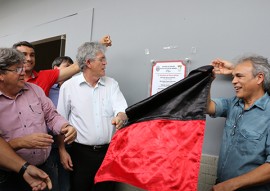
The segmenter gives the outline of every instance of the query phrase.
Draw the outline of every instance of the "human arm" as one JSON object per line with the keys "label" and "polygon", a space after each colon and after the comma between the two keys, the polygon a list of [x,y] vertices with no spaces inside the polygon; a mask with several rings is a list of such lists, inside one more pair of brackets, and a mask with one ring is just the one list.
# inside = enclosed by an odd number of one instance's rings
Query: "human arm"
{"label": "human arm", "polygon": [[24,149],[22,148],[31,149],[37,148],[39,149],[46,148],[50,147],[53,142],[53,138],[51,135],[44,133],[34,133],[24,136],[15,138],[9,141],[10,146],[15,150]]}
{"label": "human arm", "polygon": [[233,191],[242,188],[246,188],[257,185],[265,184],[270,182],[270,165],[269,163],[265,163],[260,166],[249,172],[239,176],[220,183],[216,185],[213,186],[212,191]]}
{"label": "human arm", "polygon": [[[1,137],[0,138],[0,166],[6,169],[7,169],[11,170],[15,172],[19,172],[21,168],[25,163],[26,161],[19,156],[14,151],[6,141]],[[29,165],[26,169],[23,175],[23,177],[27,183],[31,186],[34,191],[38,190],[42,190],[46,188],[47,186],[50,190],[52,188],[52,184],[50,179],[46,173],[32,165]]]}
{"label": "human arm", "polygon": [[99,42],[102,44],[104,44],[106,47],[111,46],[112,46],[112,42],[109,35],[104,35],[106,36],[103,36]]}
{"label": "human arm", "polygon": [[77,136],[77,132],[75,128],[73,126],[69,125],[65,125],[61,130],[62,133],[61,134],[57,136],[57,141],[59,149],[60,160],[62,165],[63,165],[64,169],[72,171],[73,170],[73,166],[71,158],[69,154],[66,150],[65,145],[65,143],[67,143],[69,144],[75,140]]}
{"label": "human arm", "polygon": [[63,166],[65,170],[73,171],[73,165],[72,160],[70,156],[65,147],[64,138],[64,137],[60,135],[56,137],[58,138],[57,139],[59,151],[60,161]]}
{"label": "human arm", "polygon": [[52,183],[48,175],[43,171],[32,165],[29,165],[26,170],[24,174],[23,175],[24,180],[31,186],[33,191],[35,191],[44,190],[47,186],[50,191],[52,188]]}
{"label": "human arm", "polygon": [[112,88],[112,93],[110,97],[114,114],[115,117],[111,120],[112,125],[115,125],[116,129],[120,129],[125,123],[128,118],[125,112],[124,112],[127,107],[127,103],[124,96],[123,95],[118,84],[118,82],[112,79],[112,85],[111,90]]}
{"label": "human arm", "polygon": [[125,123],[127,119],[127,115],[123,112],[119,112],[112,120],[112,125],[115,125],[116,127],[116,129],[120,129]]}
{"label": "human arm", "polygon": [[76,138],[77,137],[77,133],[76,129],[72,126],[68,124],[64,124],[61,129],[61,133],[63,141],[62,142],[69,144],[73,142]]}
{"label": "human arm", "polygon": [[[59,74],[57,81],[58,82],[64,81],[70,78],[77,73],[80,72],[80,68],[78,62],[74,61],[76,62],[68,67],[60,69]],[[109,35],[105,35],[107,36],[102,37],[99,42],[105,45],[106,47],[111,46],[112,46],[112,42]]]}
{"label": "human arm", "polygon": [[233,68],[234,70],[234,65],[230,62],[226,60],[218,59],[214,60],[213,60],[211,64],[214,67],[213,72],[216,74],[222,74],[227,75],[232,74]]}
{"label": "human arm", "polygon": [[210,88],[209,91],[207,100],[207,104],[206,113],[210,115],[214,115],[215,113],[216,108],[214,107],[216,107],[215,103],[211,98]]}

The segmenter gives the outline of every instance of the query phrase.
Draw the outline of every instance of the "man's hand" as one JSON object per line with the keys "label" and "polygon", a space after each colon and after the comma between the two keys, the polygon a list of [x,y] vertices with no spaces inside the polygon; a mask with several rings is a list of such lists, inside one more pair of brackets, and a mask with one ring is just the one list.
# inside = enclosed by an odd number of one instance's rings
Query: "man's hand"
{"label": "man's hand", "polygon": [[63,165],[64,169],[69,171],[73,171],[73,164],[71,158],[69,154],[66,150],[67,149],[59,149],[60,160],[62,165]]}
{"label": "man's hand", "polygon": [[10,141],[9,142],[13,149],[18,150],[24,148],[29,149],[38,148],[36,149],[48,148],[54,141],[52,136],[48,134],[44,133],[35,133],[21,137],[16,138]]}
{"label": "man's hand", "polygon": [[211,191],[234,191],[234,189],[233,189],[228,185],[225,183],[220,183],[218,184],[213,186]]}
{"label": "man's hand", "polygon": [[76,129],[72,126],[70,125],[66,125],[65,127],[61,129],[61,134],[65,136],[64,142],[68,144],[72,143],[76,138],[77,137],[77,133]]}
{"label": "man's hand", "polygon": [[101,37],[103,38],[99,41],[100,43],[105,45],[106,47],[111,46],[112,46],[112,42],[109,35],[105,35],[107,36]]}
{"label": "man's hand", "polygon": [[125,113],[121,112],[119,112],[116,117],[115,116],[112,120],[112,125],[115,125],[117,130],[118,130],[123,127],[123,126],[125,123],[127,119],[127,115]]}
{"label": "man's hand", "polygon": [[225,75],[232,74],[233,68],[234,70],[234,65],[230,62],[225,60],[217,59],[213,61],[212,61],[211,65],[214,66],[214,70],[213,70],[215,74],[223,74]]}
{"label": "man's hand", "polygon": [[51,191],[52,187],[52,183],[48,175],[43,171],[32,165],[29,165],[26,170],[24,174],[23,173],[23,177],[27,183],[31,186],[32,190],[35,191],[44,190],[47,186]]}

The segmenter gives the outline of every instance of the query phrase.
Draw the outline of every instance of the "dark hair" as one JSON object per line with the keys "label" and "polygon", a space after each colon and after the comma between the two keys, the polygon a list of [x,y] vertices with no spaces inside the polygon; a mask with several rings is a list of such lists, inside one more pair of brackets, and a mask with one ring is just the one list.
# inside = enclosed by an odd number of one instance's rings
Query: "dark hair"
{"label": "dark hair", "polygon": [[54,68],[54,66],[58,66],[59,67],[63,62],[67,62],[71,64],[73,64],[73,61],[70,57],[66,56],[62,56],[55,58],[55,59],[52,63],[52,68]]}
{"label": "dark hair", "polygon": [[34,45],[33,45],[30,43],[26,41],[22,41],[18,42],[14,44],[13,44],[12,48],[16,48],[15,49],[20,46],[26,46],[35,50]]}

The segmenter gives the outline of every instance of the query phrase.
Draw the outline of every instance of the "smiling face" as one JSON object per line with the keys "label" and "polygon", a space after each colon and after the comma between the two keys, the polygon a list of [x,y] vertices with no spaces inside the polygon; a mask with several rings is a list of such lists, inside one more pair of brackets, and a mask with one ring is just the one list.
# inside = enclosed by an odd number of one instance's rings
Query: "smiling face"
{"label": "smiling face", "polygon": [[31,74],[35,66],[35,52],[33,48],[25,46],[21,45],[23,46],[18,46],[16,49],[21,52],[25,55],[25,60],[24,67],[25,71],[27,74]]}
{"label": "smiling face", "polygon": [[232,83],[233,83],[236,94],[237,97],[242,99],[245,100],[252,100],[257,97],[258,97],[258,92],[261,92],[262,90],[263,75],[261,74],[254,76],[252,72],[253,70],[253,66],[251,62],[250,61],[246,61],[246,62],[241,63],[236,66],[232,73],[233,77]]}

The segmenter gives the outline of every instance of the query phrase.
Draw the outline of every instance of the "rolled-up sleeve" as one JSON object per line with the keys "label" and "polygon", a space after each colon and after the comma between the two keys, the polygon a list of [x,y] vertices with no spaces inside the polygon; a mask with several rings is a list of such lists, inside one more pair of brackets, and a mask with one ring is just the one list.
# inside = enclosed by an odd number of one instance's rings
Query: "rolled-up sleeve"
{"label": "rolled-up sleeve", "polygon": [[42,105],[42,109],[44,113],[44,116],[47,127],[55,134],[60,134],[61,129],[64,124],[68,123],[68,121],[62,116],[58,113],[53,103],[40,89],[36,89],[36,91],[39,95],[38,96]]}

